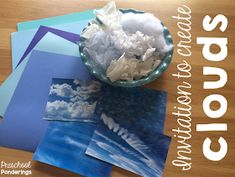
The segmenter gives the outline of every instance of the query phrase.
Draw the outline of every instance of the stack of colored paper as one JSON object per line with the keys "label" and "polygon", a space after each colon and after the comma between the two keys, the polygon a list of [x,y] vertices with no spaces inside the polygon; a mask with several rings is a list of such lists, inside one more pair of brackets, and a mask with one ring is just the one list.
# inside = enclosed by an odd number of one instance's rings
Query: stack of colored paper
{"label": "stack of colored paper", "polygon": [[92,10],[73,14],[26,22],[18,23],[18,32],[12,33],[12,73],[0,87],[0,114],[3,118],[0,127],[0,146],[24,150],[34,152],[33,159],[45,163],[65,169],[88,177],[107,177],[111,175],[111,165],[117,166],[142,176],[151,177],[162,176],[171,139],[163,134],[164,127],[167,96],[167,92],[138,88],[121,88],[109,86],[95,79],[88,71],[82,62],[79,56],[78,44],[80,39],[79,35],[83,29],[94,16]]}

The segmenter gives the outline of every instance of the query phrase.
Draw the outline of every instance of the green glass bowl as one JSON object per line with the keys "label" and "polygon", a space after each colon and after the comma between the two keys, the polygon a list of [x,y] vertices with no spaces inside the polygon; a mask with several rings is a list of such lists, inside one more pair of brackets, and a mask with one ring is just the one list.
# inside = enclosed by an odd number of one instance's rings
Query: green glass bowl
{"label": "green glass bowl", "polygon": [[[88,69],[90,73],[91,73],[98,79],[106,83],[114,86],[125,87],[135,87],[144,85],[151,82],[161,76],[164,71],[166,70],[170,63],[172,58],[173,52],[173,46],[172,48],[168,53],[166,53],[158,67],[149,74],[149,75],[138,80],[128,81],[119,81],[111,82],[109,78],[106,75],[106,71],[93,62],[94,61],[84,49],[85,47],[85,41],[86,39],[81,37],[79,44],[79,48],[80,56],[83,62]],[[167,45],[171,44],[173,45],[173,41],[171,36],[167,28],[162,24],[164,28],[164,35]],[[133,9],[118,9],[123,13],[129,13],[129,12],[137,14],[138,13],[143,13],[145,12]],[[90,23],[82,30],[84,31],[90,24]]]}

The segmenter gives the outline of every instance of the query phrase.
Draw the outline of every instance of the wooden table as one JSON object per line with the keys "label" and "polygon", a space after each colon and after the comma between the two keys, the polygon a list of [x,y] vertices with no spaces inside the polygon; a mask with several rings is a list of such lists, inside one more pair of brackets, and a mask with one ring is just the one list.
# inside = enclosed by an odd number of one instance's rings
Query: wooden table
{"label": "wooden table", "polygon": [[[223,177],[231,177],[235,176],[235,125],[234,127],[235,120],[234,116],[235,110],[235,64],[232,57],[235,55],[235,2],[231,0],[216,1],[212,0],[190,0],[186,1],[180,0],[140,0],[136,1],[128,0],[117,0],[118,7],[140,9],[153,13],[160,18],[169,29],[173,37],[175,49],[172,63],[165,73],[157,80],[147,86],[153,88],[168,91],[168,96],[165,134],[172,136],[172,141],[163,177],[210,177],[214,176]],[[54,16],[101,7],[108,1],[104,0],[92,0],[88,1],[74,0],[39,0],[0,0],[0,82],[2,83],[11,72],[11,47],[10,36],[12,32],[16,31],[16,24],[20,22]],[[191,73],[192,77],[186,79],[193,87],[187,91],[192,92],[191,99],[192,112],[191,119],[192,138],[188,141],[192,146],[192,153],[189,155],[192,159],[192,169],[188,171],[182,171],[181,168],[172,165],[172,161],[177,158],[177,147],[179,145],[172,129],[179,127],[176,116],[171,113],[174,111],[174,106],[180,106],[177,100],[177,87],[183,80],[172,76],[173,73],[177,73],[177,64],[181,63],[185,59],[192,67]],[[178,14],[177,8],[181,6],[185,4],[192,9],[192,28],[191,32],[192,36],[191,48],[192,54],[190,57],[183,57],[177,52],[178,48],[177,44],[180,42],[180,37],[176,34],[179,30],[176,19],[171,17]],[[196,44],[196,37],[228,37],[228,55],[225,60],[218,62],[207,61],[202,54],[202,45]],[[229,148],[226,157],[222,160],[217,162],[213,162],[205,158],[202,152],[202,146],[204,139],[209,136],[215,142],[221,135],[227,140]],[[204,98],[213,93],[224,95],[228,102],[228,109],[224,116],[219,119],[211,119],[204,113],[202,105]],[[224,68],[228,75],[228,80],[226,84],[223,88],[212,90],[203,89],[203,82],[212,79],[218,79],[215,77],[203,76],[203,66],[211,66]],[[32,161],[33,165],[32,170],[32,177],[65,177],[80,176],[51,166]],[[209,15],[213,18],[218,14],[223,14],[228,18],[229,24],[225,32],[218,31],[218,27],[211,32],[207,32],[203,29],[202,22],[205,15]],[[26,152],[4,148],[0,148],[0,161],[12,162],[19,161],[26,162],[31,160],[33,154]],[[200,123],[225,123],[229,126],[227,131],[204,132],[197,132],[195,126]],[[114,167],[113,173],[112,177],[130,177],[135,175],[118,168]],[[214,143],[211,148],[215,151],[219,150],[218,143]],[[217,109],[219,104],[212,104],[212,109]],[[212,51],[219,49],[213,46]]]}

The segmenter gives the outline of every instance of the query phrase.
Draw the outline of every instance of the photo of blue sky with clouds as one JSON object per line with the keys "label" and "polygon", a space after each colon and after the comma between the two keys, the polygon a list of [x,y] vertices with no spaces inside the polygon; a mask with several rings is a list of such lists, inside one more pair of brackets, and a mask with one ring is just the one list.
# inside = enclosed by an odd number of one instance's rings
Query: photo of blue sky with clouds
{"label": "photo of blue sky with clouds", "polygon": [[86,149],[88,145],[93,134],[95,128],[95,124],[86,122],[87,123],[77,122],[72,122],[54,121],[49,124],[46,132],[44,137],[38,147],[34,155],[33,159],[44,163],[58,167],[64,169],[89,177],[106,177],[110,176],[111,172],[111,165],[89,156],[85,154]]}
{"label": "photo of blue sky with clouds", "polygon": [[102,86],[102,96],[97,105],[96,112],[95,114],[99,116],[100,120],[88,147],[86,153],[87,154],[115,165],[143,176],[150,177],[161,177],[163,172],[168,151],[171,139],[170,137],[163,135],[166,106],[166,98],[167,96],[166,92],[146,89],[144,88],[119,88],[107,86]]}
{"label": "photo of blue sky with clouds", "polygon": [[69,170],[76,173],[90,177],[105,177],[110,175],[112,164],[142,176],[147,177],[161,177],[163,172],[171,138],[167,136],[163,135],[166,108],[167,92],[153,90],[142,88],[125,88],[113,87],[94,80],[85,81],[69,79],[53,79],[50,90],[44,118],[51,121],[44,137],[37,149],[34,155],[35,160],[65,169]]}
{"label": "photo of blue sky with clouds", "polygon": [[85,81],[69,79],[53,79],[46,108],[44,119],[52,121],[49,124],[46,132],[34,155],[33,159],[45,163],[61,168],[89,177],[108,177],[111,173],[111,165],[109,164],[84,154],[96,127],[97,120],[94,117],[94,113],[98,97],[99,97],[101,84],[97,81],[93,80],[89,80]]}
{"label": "photo of blue sky with clouds", "polygon": [[94,80],[86,81],[75,80],[67,79],[53,79],[46,108],[45,112],[44,119],[49,120],[73,121],[94,122],[96,121],[93,115],[97,102],[97,100],[100,94],[100,89],[101,85],[100,82]]}

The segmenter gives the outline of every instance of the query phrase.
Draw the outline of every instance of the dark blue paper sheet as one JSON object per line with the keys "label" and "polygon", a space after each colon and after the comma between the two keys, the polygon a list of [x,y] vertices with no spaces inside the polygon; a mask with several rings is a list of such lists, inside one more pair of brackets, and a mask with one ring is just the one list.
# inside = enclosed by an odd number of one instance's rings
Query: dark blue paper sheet
{"label": "dark blue paper sheet", "polygon": [[52,78],[67,78],[76,79],[89,80],[91,76],[90,75],[85,67],[79,57],[74,57],[44,52],[37,51],[33,51],[31,55],[28,63],[24,71],[8,107],[5,114],[5,118],[0,125],[0,146],[26,150],[31,151],[35,150],[43,135],[46,129],[48,123],[43,118],[44,112],[46,105],[51,82]]}

